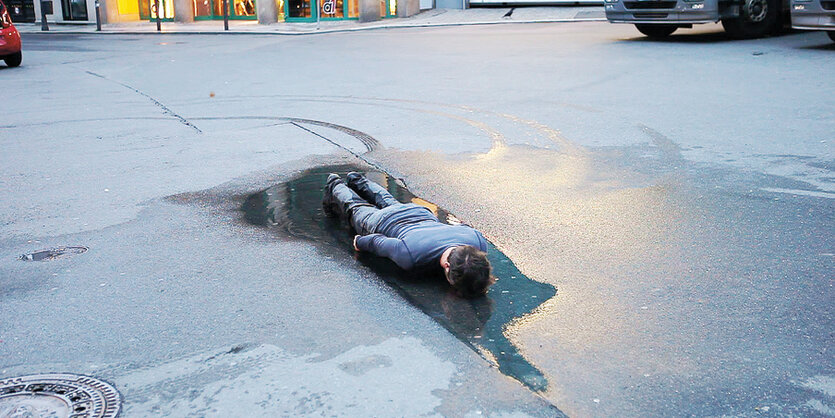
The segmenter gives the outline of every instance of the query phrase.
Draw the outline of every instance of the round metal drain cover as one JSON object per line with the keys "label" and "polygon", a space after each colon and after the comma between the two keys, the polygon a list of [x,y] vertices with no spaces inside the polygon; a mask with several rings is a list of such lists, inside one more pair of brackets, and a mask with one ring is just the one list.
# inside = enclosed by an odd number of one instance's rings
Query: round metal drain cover
{"label": "round metal drain cover", "polygon": [[87,251],[88,247],[78,246],[68,246],[64,247],[60,247],[22,255],[19,258],[24,261],[47,261],[56,259],[71,255],[81,254]]}
{"label": "round metal drain cover", "polygon": [[0,380],[0,418],[35,417],[100,418],[117,416],[120,409],[120,395],[114,387],[92,377],[68,374],[42,374],[36,375],[17,377]]}

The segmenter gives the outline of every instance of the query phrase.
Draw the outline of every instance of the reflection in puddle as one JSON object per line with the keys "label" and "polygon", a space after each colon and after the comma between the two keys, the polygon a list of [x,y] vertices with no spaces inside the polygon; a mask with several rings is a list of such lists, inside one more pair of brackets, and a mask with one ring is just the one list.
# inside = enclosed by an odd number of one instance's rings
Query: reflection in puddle
{"label": "reflection in puddle", "polygon": [[[525,359],[503,333],[505,326],[531,312],[556,294],[556,289],[551,285],[534,281],[524,276],[506,256],[488,242],[488,256],[497,280],[485,298],[469,300],[456,297],[442,277],[417,277],[405,273],[389,260],[364,253],[355,255],[351,245],[354,233],[346,222],[324,216],[321,207],[322,189],[329,172],[344,174],[350,171],[364,171],[361,167],[341,165],[313,169],[286,183],[279,184],[248,197],[243,206],[247,221],[253,224],[286,229],[291,235],[318,243],[327,252],[343,252],[346,257],[356,256],[359,261],[370,268],[414,305],[430,316],[487,359],[496,364],[503,373],[516,379],[537,392],[547,389],[547,381],[543,374]],[[424,205],[429,208],[444,222],[455,218],[438,206],[417,197],[384,173],[368,172],[368,177],[387,188],[397,200]]]}

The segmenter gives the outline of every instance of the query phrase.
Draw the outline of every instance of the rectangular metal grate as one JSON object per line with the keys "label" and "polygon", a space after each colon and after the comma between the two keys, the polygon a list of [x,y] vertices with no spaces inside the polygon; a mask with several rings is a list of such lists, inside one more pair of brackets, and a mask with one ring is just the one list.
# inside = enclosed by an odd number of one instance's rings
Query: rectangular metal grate
{"label": "rectangular metal grate", "polygon": [[669,15],[666,13],[657,13],[646,12],[642,13],[635,13],[632,15],[636,18],[641,19],[662,19],[667,17]]}
{"label": "rectangular metal grate", "polygon": [[624,6],[628,9],[671,9],[675,8],[677,1],[625,1]]}

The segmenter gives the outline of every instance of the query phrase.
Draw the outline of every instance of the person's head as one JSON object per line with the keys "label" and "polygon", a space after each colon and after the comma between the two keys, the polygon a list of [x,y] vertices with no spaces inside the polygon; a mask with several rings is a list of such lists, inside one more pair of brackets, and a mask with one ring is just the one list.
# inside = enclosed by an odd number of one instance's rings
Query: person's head
{"label": "person's head", "polygon": [[471,298],[484,295],[489,287],[494,281],[493,277],[490,275],[491,267],[485,253],[472,246],[466,245],[453,248],[447,259],[447,263],[444,267],[446,278],[460,297]]}

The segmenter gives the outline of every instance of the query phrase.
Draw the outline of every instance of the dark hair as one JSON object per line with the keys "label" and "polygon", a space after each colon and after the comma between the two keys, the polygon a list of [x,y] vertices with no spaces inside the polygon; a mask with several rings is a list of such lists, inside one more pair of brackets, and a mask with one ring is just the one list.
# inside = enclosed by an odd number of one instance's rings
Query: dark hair
{"label": "dark hair", "polygon": [[470,298],[480,296],[485,294],[489,286],[493,284],[494,280],[490,273],[491,267],[485,253],[472,246],[467,245],[454,248],[448,256],[449,267],[448,278],[457,292],[461,297]]}

